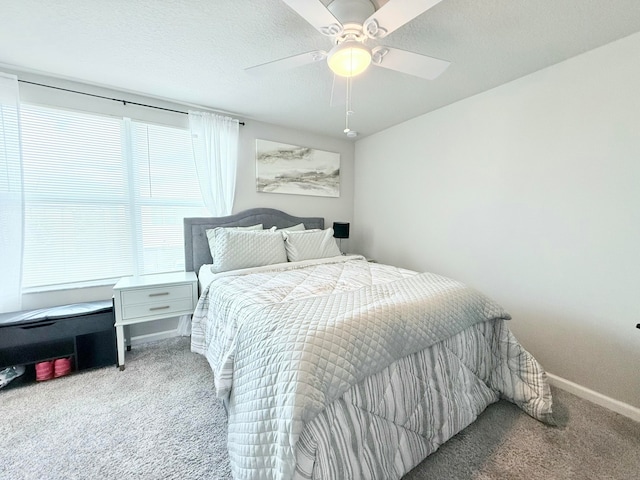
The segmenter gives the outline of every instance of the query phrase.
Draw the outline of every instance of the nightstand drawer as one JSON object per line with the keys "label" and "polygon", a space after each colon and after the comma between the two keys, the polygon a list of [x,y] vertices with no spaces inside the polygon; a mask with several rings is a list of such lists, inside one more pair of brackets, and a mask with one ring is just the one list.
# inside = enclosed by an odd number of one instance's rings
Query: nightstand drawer
{"label": "nightstand drawer", "polygon": [[123,277],[113,287],[114,294],[115,324],[118,358],[118,365],[121,371],[125,369],[125,351],[131,344],[129,328],[134,325],[138,324],[158,321],[182,315],[192,314],[197,302],[197,275],[193,272],[170,272],[164,273],[136,276]]}
{"label": "nightstand drawer", "polygon": [[122,292],[122,299],[125,309],[130,306],[140,304],[160,303],[166,305],[173,302],[177,299],[185,299],[190,300],[192,296],[192,285],[171,285],[169,286],[163,286],[148,288],[129,290]]}
{"label": "nightstand drawer", "polygon": [[174,312],[179,312],[190,311],[193,309],[192,298],[186,298],[169,300],[164,297],[167,300],[163,301],[157,300],[152,303],[129,305],[123,305],[123,319],[127,319],[134,318],[152,316],[161,314],[164,315],[168,315]]}

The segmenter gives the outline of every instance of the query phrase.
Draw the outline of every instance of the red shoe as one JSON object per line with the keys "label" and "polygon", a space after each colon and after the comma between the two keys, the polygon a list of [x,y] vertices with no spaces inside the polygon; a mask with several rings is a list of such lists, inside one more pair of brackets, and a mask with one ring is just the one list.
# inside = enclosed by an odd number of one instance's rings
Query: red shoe
{"label": "red shoe", "polygon": [[40,362],[35,365],[36,375],[36,381],[44,381],[52,379],[54,375],[54,361],[46,361],[44,362]]}
{"label": "red shoe", "polygon": [[60,358],[55,360],[53,365],[54,367],[54,372],[53,376],[56,378],[67,375],[71,372],[71,358]]}

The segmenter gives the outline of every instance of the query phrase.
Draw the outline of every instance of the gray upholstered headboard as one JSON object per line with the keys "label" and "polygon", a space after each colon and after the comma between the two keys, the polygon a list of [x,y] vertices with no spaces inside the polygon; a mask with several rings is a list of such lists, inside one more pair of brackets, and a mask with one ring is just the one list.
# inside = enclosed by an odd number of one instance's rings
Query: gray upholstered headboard
{"label": "gray upholstered headboard", "polygon": [[324,229],[324,218],[318,217],[299,217],[293,216],[279,210],[268,208],[255,208],[225,217],[189,218],[184,218],[185,267],[185,271],[193,271],[197,273],[203,264],[211,264],[213,261],[211,256],[205,230],[217,227],[249,226],[262,223],[265,229],[273,227],[286,228],[303,222],[307,229],[314,228]]}

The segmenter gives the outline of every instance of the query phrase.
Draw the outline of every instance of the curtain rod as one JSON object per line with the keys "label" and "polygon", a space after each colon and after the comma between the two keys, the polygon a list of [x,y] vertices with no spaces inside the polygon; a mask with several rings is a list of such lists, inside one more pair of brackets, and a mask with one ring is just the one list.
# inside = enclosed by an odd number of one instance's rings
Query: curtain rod
{"label": "curtain rod", "polygon": [[[188,112],[161,107],[146,104],[115,98],[94,94],[83,92],[78,91],[55,86],[18,79],[19,82],[63,91],[109,100],[114,101],[121,103],[126,106],[128,104],[139,106],[187,115],[188,115]],[[245,125],[245,122],[239,122],[239,125]]]}

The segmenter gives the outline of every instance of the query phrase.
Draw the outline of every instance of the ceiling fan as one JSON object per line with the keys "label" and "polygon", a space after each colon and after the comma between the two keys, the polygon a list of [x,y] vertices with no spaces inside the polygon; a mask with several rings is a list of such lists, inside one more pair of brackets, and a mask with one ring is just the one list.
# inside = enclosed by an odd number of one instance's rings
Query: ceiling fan
{"label": "ceiling fan", "polygon": [[321,33],[333,40],[334,46],[330,51],[317,50],[300,54],[248,68],[246,72],[254,74],[268,74],[290,69],[321,61],[326,59],[329,67],[335,73],[331,104],[336,105],[344,102],[346,96],[341,93],[346,92],[350,83],[349,79],[364,72],[371,65],[377,66],[431,80],[443,73],[451,62],[391,47],[378,45],[371,48],[365,42],[383,38],[443,0],[388,0],[378,11],[370,0],[335,0],[326,7],[318,0],[282,0]]}

